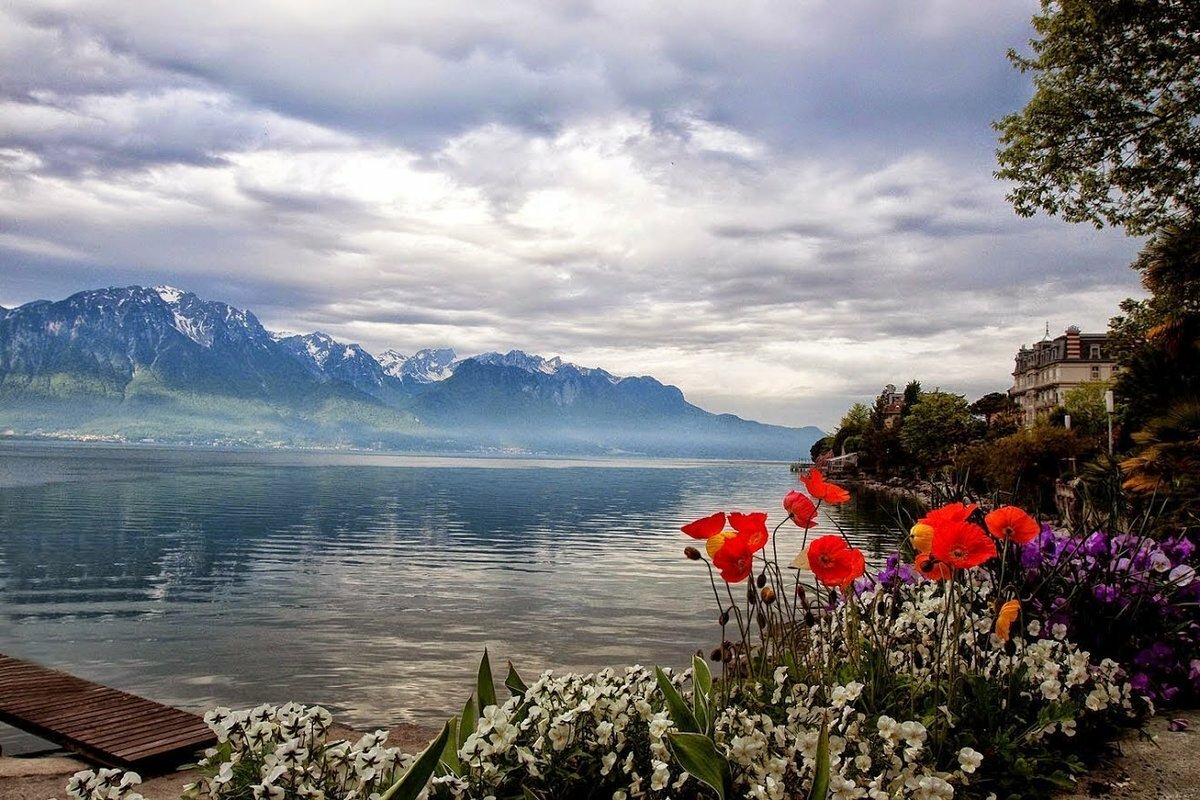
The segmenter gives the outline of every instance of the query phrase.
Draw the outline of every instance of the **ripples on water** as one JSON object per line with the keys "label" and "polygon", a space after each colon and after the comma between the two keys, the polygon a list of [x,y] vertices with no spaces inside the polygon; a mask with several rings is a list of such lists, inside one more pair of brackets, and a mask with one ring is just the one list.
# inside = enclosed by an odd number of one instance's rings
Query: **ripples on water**
{"label": "ripples on water", "polygon": [[[501,669],[508,658],[527,676],[546,668],[588,670],[640,662],[684,666],[696,648],[714,645],[717,633],[705,568],[683,559],[680,525],[718,510],[767,510],[772,524],[784,518],[779,502],[796,481],[783,464],[399,457],[385,455],[73,446],[0,442],[0,651],[60,668],[100,682],[188,708],[294,700],[325,705],[350,725],[436,724],[466,699],[479,655],[487,646]],[[870,501],[838,509],[841,525],[855,542],[879,557],[895,542],[889,511]],[[799,549],[801,532],[789,525],[780,532],[780,558],[786,562]]]}

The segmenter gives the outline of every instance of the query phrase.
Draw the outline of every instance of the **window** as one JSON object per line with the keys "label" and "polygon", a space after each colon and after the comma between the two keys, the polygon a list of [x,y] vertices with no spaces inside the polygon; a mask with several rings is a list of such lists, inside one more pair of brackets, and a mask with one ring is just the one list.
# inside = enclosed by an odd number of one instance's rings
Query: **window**
{"label": "window", "polygon": [[1099,360],[1101,357],[1101,346],[1097,344],[1093,344],[1090,346],[1089,357],[1094,360]]}
{"label": "window", "polygon": [[1100,379],[1100,366],[1091,366],[1091,379],[1094,381]]}

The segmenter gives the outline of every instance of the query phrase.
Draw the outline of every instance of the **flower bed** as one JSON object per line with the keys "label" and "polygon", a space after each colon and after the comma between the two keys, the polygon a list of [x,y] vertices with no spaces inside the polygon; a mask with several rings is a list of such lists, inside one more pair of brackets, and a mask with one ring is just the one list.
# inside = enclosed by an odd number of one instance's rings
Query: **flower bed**
{"label": "flower bed", "polygon": [[[464,709],[417,758],[383,748],[379,733],[354,743],[326,741],[328,713],[293,705],[236,713],[221,708],[207,718],[221,742],[201,763],[202,779],[188,789],[188,797],[218,800],[408,800],[422,795],[434,798],[860,798],[1041,797],[1067,785],[1084,766],[1081,756],[1159,702],[1193,697],[1200,666],[1196,658],[1194,542],[1180,534],[1157,541],[1147,535],[1053,532],[1012,506],[984,513],[974,505],[953,503],[922,516],[884,570],[869,575],[864,555],[841,535],[808,539],[824,504],[844,502],[848,494],[815,472],[803,478],[808,494],[788,493],[784,520],[769,532],[766,513],[717,512],[682,528],[705,548],[686,547],[686,557],[706,565],[720,641],[709,661],[699,657],[681,674],[638,666],[586,675],[545,673],[528,685],[509,664],[505,700],[497,697],[487,653],[480,665],[477,688]],[[77,775],[67,793],[81,800],[138,797],[134,778],[103,770]],[[789,565],[779,562],[779,547],[801,552]]]}

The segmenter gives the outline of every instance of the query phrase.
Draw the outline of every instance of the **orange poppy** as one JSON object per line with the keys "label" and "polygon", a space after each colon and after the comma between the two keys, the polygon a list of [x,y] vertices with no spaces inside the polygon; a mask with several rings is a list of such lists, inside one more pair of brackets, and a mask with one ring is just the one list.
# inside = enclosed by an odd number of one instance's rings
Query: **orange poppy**
{"label": "orange poppy", "polygon": [[729,583],[737,583],[747,578],[753,570],[754,551],[750,546],[749,538],[741,535],[734,535],[728,537],[712,557],[713,563],[720,571],[722,579]]}
{"label": "orange poppy", "polygon": [[989,531],[995,538],[1003,540],[1008,539],[1022,545],[1029,543],[1040,533],[1041,527],[1032,517],[1020,508],[1011,505],[996,509],[985,516],[985,523]]}
{"label": "orange poppy", "polygon": [[813,498],[832,504],[839,504],[848,501],[850,496],[848,491],[841,487],[825,481],[824,477],[819,469],[811,469],[807,476],[803,476],[799,479],[805,485],[808,492]]}
{"label": "orange poppy", "polygon": [[681,527],[682,532],[695,539],[706,540],[719,533],[724,529],[726,518],[725,512],[718,512],[707,517],[696,520]]}
{"label": "orange poppy", "polygon": [[980,527],[971,523],[959,522],[936,526],[932,541],[931,552],[934,557],[954,569],[972,568],[984,563],[998,554],[995,544]]}
{"label": "orange poppy", "polygon": [[1012,623],[1017,619],[1020,611],[1020,601],[1013,599],[1004,603],[1000,610],[995,625],[995,635],[1003,641],[1008,641],[1010,637],[1011,627]]}
{"label": "orange poppy", "polygon": [[865,573],[865,558],[862,552],[856,548],[852,548],[842,537],[834,535],[826,535],[813,540],[808,547],[807,555],[808,565],[819,582],[828,587],[844,587]]}
{"label": "orange poppy", "polygon": [[817,525],[817,508],[808,497],[797,491],[789,491],[783,501],[783,507],[788,513],[791,520],[798,526],[805,529],[811,529]]}

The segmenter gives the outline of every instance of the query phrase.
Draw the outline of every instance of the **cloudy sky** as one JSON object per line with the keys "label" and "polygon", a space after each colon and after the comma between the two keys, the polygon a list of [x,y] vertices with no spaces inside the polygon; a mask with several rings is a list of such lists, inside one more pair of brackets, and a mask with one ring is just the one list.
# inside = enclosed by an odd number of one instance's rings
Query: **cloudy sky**
{"label": "cloudy sky", "polygon": [[136,0],[5,0],[0,18],[0,306],[105,286],[169,284],[253,310],[270,330],[324,331],[372,350],[452,346],[462,354],[515,348],[674,383],[702,407],[772,422],[832,427],[848,405],[911,379],[969,396],[1007,388],[1015,349],[1070,324],[1101,331],[1121,298],[1140,292],[1131,263],[1139,242],[1052,218],[1016,218],[994,178],[994,119],[1023,105],[1031,89],[1004,56],[1027,42],[1037,0],[831,0],[648,2],[644,0],[385,1],[223,0],[159,3]]}

